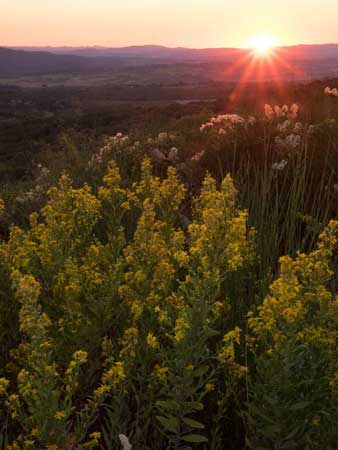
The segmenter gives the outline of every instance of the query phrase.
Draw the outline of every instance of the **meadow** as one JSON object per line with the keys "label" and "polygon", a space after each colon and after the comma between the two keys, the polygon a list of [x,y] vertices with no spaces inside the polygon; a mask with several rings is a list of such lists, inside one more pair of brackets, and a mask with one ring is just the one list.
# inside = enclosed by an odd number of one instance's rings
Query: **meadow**
{"label": "meadow", "polygon": [[[270,93],[267,103],[257,103],[253,94],[236,105],[207,104],[171,106],[131,120],[110,134],[85,132],[74,127],[58,132],[57,139],[35,153],[24,167],[25,175],[15,174],[0,186],[0,449],[66,450],[70,449],[199,450],[312,450],[337,448],[338,392],[338,301],[337,297],[338,189],[338,91],[331,82],[290,86],[285,102],[279,104]],[[15,161],[7,164],[14,173]]]}

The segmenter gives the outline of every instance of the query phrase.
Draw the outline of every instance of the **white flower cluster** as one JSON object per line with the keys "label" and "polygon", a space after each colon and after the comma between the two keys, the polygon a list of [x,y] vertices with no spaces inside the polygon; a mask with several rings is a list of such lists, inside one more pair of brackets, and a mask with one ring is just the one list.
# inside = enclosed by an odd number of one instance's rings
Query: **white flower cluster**
{"label": "white flower cluster", "polygon": [[37,164],[38,173],[35,182],[36,182],[35,186],[26,192],[23,193],[16,197],[15,201],[21,204],[37,202],[41,200],[46,192],[48,188],[49,184],[50,170],[46,167],[42,166],[42,164]]}
{"label": "white flower cluster", "polygon": [[92,157],[88,165],[88,167],[99,166],[106,162],[112,155],[116,155],[116,153],[124,151],[127,147],[129,151],[133,151],[137,149],[140,145],[140,141],[136,141],[133,143],[131,143],[129,136],[121,134],[123,133],[118,133],[114,136],[112,136],[107,139],[105,145],[98,150]]}
{"label": "white flower cluster", "polygon": [[276,162],[272,164],[272,170],[277,171],[281,171],[287,166],[288,162],[286,159],[284,159],[279,162]]}
{"label": "white flower cluster", "polygon": [[250,125],[255,125],[257,121],[256,117],[255,117],[251,115],[251,116],[248,117],[247,123]]}
{"label": "white flower cluster", "polygon": [[275,147],[278,152],[284,151],[287,150],[295,150],[299,148],[301,146],[302,140],[301,136],[297,134],[293,133],[289,134],[291,135],[288,135],[284,138],[277,136],[275,139]]}
{"label": "white flower cluster", "polygon": [[327,95],[338,97],[338,90],[337,88],[333,88],[327,87],[324,89],[324,93]]}
{"label": "white flower cluster", "polygon": [[284,118],[284,120],[278,123],[276,127],[279,135],[274,138],[275,150],[280,153],[298,149],[301,145],[303,137],[306,133],[310,134],[309,127],[305,127],[300,121],[294,122],[297,118],[300,107],[294,103],[289,107],[286,105],[280,107],[275,105],[273,109],[269,104],[265,104],[265,118],[270,121],[277,119]]}
{"label": "white flower cluster", "polygon": [[265,118],[270,121],[271,121],[276,118],[282,118],[287,117],[290,119],[296,119],[298,115],[300,109],[298,105],[295,103],[290,106],[290,107],[286,105],[280,106],[277,105],[273,107],[269,104],[265,104],[264,109]]}
{"label": "white flower cluster", "polygon": [[301,144],[301,136],[298,135],[294,133],[292,133],[285,138],[285,143],[287,147],[293,149],[297,149]]}
{"label": "white flower cluster", "polygon": [[203,156],[204,156],[205,152],[203,149],[202,151],[201,151],[197,153],[193,156],[192,155],[191,161],[197,162],[200,161]]}
{"label": "white flower cluster", "polygon": [[[235,131],[236,127],[241,126],[246,124],[246,120],[242,116],[235,114],[223,114],[216,117],[211,118],[209,122],[201,125],[200,130],[202,132],[208,131],[212,131],[219,135],[225,135],[229,132]],[[250,116],[250,124],[252,124],[256,121],[254,117]]]}
{"label": "white flower cluster", "polygon": [[292,133],[298,135],[302,135],[304,131],[304,127],[302,123],[300,122],[293,123],[292,121],[287,119],[283,123],[279,123],[277,126],[277,130],[282,134],[284,135]]}
{"label": "white flower cluster", "polygon": [[147,142],[152,147],[149,151],[150,155],[155,161],[162,162],[167,161],[173,164],[177,163],[179,156],[179,151],[177,147],[173,146],[173,142],[176,140],[176,135],[172,133],[162,132],[158,134],[157,138],[149,138]]}
{"label": "white flower cluster", "polygon": [[121,444],[123,448],[123,450],[132,450],[132,445],[131,445],[127,436],[123,434],[119,434],[119,436],[118,436],[120,440]]}
{"label": "white flower cluster", "polygon": [[158,135],[157,140],[160,144],[164,144],[175,140],[176,136],[175,134],[166,132],[160,132]]}
{"label": "white flower cluster", "polygon": [[176,147],[172,147],[169,151],[167,155],[162,151],[158,148],[152,149],[150,153],[153,159],[159,161],[168,161],[172,163],[173,163],[177,162],[179,153],[178,149]]}

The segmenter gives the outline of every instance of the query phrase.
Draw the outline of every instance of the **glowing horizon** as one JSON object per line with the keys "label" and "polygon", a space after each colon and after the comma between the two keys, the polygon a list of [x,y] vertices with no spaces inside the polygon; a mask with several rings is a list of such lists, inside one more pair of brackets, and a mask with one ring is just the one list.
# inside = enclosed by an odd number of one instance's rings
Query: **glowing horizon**
{"label": "glowing horizon", "polygon": [[253,50],[256,55],[265,56],[269,55],[277,45],[277,39],[273,36],[263,33],[261,33],[251,37],[249,41],[249,47]]}
{"label": "glowing horizon", "polygon": [[285,0],[279,3],[278,10],[271,0],[239,0],[225,4],[224,0],[175,0],[160,3],[155,0],[125,0],[121,2],[109,0],[60,0],[56,2],[52,0],[0,0],[0,46],[100,46],[119,47],[131,45],[162,45],[170,47],[209,48],[230,47],[247,48],[250,36],[263,34],[276,37],[279,46],[311,44],[338,43],[338,29],[336,25],[338,14],[338,2],[334,0],[322,0],[318,6],[318,0]]}

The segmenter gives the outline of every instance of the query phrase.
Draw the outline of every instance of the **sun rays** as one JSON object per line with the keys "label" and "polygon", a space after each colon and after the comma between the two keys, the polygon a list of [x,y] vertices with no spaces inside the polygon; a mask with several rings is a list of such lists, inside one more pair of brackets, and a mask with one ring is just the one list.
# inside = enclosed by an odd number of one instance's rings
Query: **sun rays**
{"label": "sun rays", "polygon": [[277,39],[270,35],[266,34],[260,34],[253,36],[249,41],[250,47],[257,56],[266,56],[270,54],[273,50],[273,49],[276,45]]}
{"label": "sun rays", "polygon": [[257,89],[257,95],[263,98],[264,95],[264,83],[267,81],[275,85],[277,92],[281,99],[285,94],[285,83],[288,81],[302,78],[305,74],[295,64],[290,57],[291,56],[287,48],[279,47],[276,46],[277,39],[272,36],[265,34],[260,34],[252,37],[249,41],[249,46],[243,52],[230,66],[224,73],[225,77],[228,78],[239,74],[238,80],[234,88],[229,97],[231,103],[238,101],[243,96],[247,83],[252,82],[258,82],[258,84],[263,86],[262,88]]}

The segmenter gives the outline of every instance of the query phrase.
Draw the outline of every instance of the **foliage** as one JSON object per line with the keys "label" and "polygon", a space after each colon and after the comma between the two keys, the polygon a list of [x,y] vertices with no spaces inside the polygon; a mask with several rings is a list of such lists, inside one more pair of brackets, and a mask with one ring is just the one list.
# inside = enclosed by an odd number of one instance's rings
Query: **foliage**
{"label": "foliage", "polygon": [[295,259],[283,257],[280,262],[281,266],[279,278],[271,285],[271,293],[266,298],[255,316],[250,314],[249,325],[252,334],[250,342],[256,355],[257,375],[251,386],[252,395],[249,401],[249,422],[253,431],[252,448],[277,449],[287,448],[300,449],[335,448],[336,444],[335,424],[337,419],[337,340],[338,336],[337,317],[337,298],[335,292],[330,292],[327,284],[333,274],[330,263],[337,241],[338,222],[332,221],[320,236],[316,249],[308,255],[299,252]]}
{"label": "foliage", "polygon": [[[208,414],[205,403],[216,386],[229,397],[234,386],[247,372],[236,360],[235,349],[240,343],[240,328],[231,329],[230,309],[236,298],[230,298],[226,288],[235,275],[249,267],[253,257],[253,236],[246,227],[247,213],[236,208],[236,191],[230,177],[225,178],[220,188],[210,176],[206,177],[200,195],[195,199],[192,222],[186,230],[181,226],[179,211],[186,194],[174,168],[169,168],[167,178],[162,180],[152,175],[150,160],[143,160],[141,179],[130,189],[123,189],[116,164],[112,162],[96,197],[87,185],[74,189],[68,176],[62,176],[58,186],[49,189],[47,205],[38,213],[31,214],[29,230],[12,227],[8,242],[3,243],[2,251],[14,298],[18,305],[17,326],[22,342],[11,350],[11,385],[3,378],[3,391],[10,391],[5,403],[17,431],[10,448],[25,447],[89,448],[91,440],[83,443],[86,433],[96,420],[93,416],[104,402],[108,407],[109,430],[105,429],[105,439],[116,440],[123,424],[137,446],[145,446],[163,439],[176,448],[195,442],[207,442],[209,431],[201,433]],[[129,214],[138,215],[133,239],[127,241],[123,225],[124,217]],[[87,373],[93,379],[81,382],[81,367],[90,363]],[[75,396],[88,396],[88,402],[76,406]],[[101,340],[103,347],[102,359],[96,355]],[[92,382],[98,386],[90,393]]]}
{"label": "foliage", "polygon": [[[7,449],[115,449],[132,444],[133,448],[206,449],[240,448],[314,450],[318,448],[334,449],[336,444],[337,398],[337,333],[336,260],[337,218],[337,123],[333,118],[314,124],[305,122],[305,113],[295,104],[280,106],[265,105],[263,114],[217,114],[208,120],[203,114],[175,122],[178,128],[149,135],[116,133],[99,139],[94,153],[76,147],[76,132],[60,134],[56,156],[49,148],[34,171],[33,181],[4,186],[0,202],[0,223],[3,237],[0,248],[0,445]],[[337,101],[331,88],[326,101]]]}

